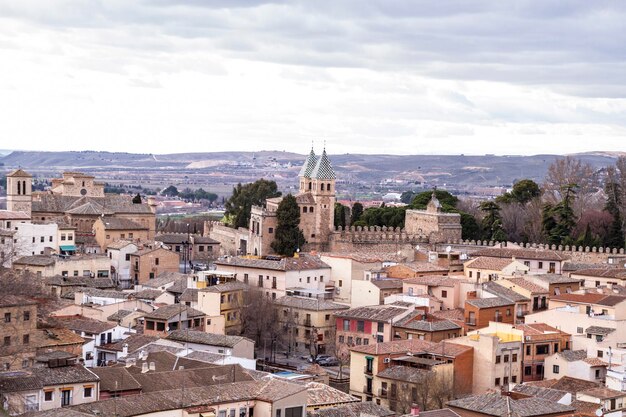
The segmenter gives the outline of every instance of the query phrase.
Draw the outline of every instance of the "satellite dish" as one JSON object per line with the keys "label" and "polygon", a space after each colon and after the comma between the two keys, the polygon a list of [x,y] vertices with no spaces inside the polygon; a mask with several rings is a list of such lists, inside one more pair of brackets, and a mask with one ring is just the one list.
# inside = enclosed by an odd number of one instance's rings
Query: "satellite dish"
{"label": "satellite dish", "polygon": [[451,246],[447,246],[445,250],[447,253],[450,253],[452,249],[452,248]]}
{"label": "satellite dish", "polygon": [[604,414],[603,413],[602,409],[597,409],[595,413],[596,415],[596,416],[600,417]]}

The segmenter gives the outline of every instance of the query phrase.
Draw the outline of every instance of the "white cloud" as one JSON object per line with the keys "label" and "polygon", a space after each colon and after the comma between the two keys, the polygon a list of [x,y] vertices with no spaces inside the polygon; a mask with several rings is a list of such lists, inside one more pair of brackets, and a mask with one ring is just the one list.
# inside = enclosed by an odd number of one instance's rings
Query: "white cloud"
{"label": "white cloud", "polygon": [[47,2],[26,0],[0,3],[0,136],[3,148],[55,150],[88,149],[162,153],[196,151],[277,149],[304,152],[311,140],[327,139],[330,152],[411,153],[561,153],[601,149],[626,151],[626,58],[624,54],[626,6],[619,3],[587,2],[486,1],[359,2],[167,1],[149,2],[60,0]]}

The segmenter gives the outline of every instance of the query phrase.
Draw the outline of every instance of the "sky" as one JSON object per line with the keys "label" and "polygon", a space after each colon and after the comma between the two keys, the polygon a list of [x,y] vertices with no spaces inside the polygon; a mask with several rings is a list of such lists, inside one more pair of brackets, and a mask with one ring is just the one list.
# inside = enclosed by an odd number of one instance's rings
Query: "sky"
{"label": "sky", "polygon": [[281,1],[245,0],[0,0],[0,149],[47,150],[91,150],[158,153],[279,150],[306,153],[313,142],[318,152],[325,144],[329,153],[449,154],[560,154],[590,151],[626,151],[626,2],[597,0],[539,1],[404,0],[325,0]]}

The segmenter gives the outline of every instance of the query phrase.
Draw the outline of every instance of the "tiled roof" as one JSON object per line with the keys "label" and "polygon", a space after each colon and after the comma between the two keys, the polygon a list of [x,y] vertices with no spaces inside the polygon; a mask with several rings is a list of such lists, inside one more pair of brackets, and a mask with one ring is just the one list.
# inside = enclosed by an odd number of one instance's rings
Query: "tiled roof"
{"label": "tiled roof", "polygon": [[201,344],[213,346],[230,347],[230,348],[234,347],[239,343],[246,340],[252,342],[248,339],[241,336],[235,336],[215,334],[201,331],[195,331],[177,330],[170,333],[167,337],[167,339],[177,341]]}
{"label": "tiled roof", "polygon": [[433,332],[451,330],[457,330],[462,327],[449,320],[442,319],[430,320],[422,320],[423,314],[422,312],[415,312],[393,324],[396,327],[427,332]]}
{"label": "tiled roof", "polygon": [[164,294],[164,292],[156,289],[144,289],[133,294],[134,298],[139,299],[155,300],[155,299]]}
{"label": "tiled roof", "polygon": [[101,289],[111,289],[115,287],[111,278],[106,278],[76,277],[72,276],[64,277],[60,275],[55,275],[55,276],[44,278],[45,285],[64,286],[74,286],[89,287]]}
{"label": "tiled roof", "polygon": [[198,300],[198,293],[200,290],[196,288],[188,288],[184,290],[184,292],[180,295],[179,300],[179,302],[197,302]]}
{"label": "tiled roof", "polygon": [[465,321],[464,314],[464,308],[455,308],[457,309],[433,311],[432,315],[438,318],[458,321]]}
{"label": "tiled roof", "polygon": [[83,332],[96,335],[107,331],[112,329],[117,326],[117,323],[111,322],[104,322],[96,320],[83,317],[79,317],[77,318],[60,318],[61,321],[64,327],[74,331]]}
{"label": "tiled roof", "polygon": [[91,369],[100,379],[100,392],[107,391],[116,391],[139,390],[141,389],[141,385],[125,367],[121,367],[96,367]]}
{"label": "tiled roof", "polygon": [[610,389],[605,387],[598,387],[596,388],[588,389],[580,392],[580,394],[586,395],[592,397],[603,399],[610,399],[615,398],[626,397],[626,392],[619,391]]}
{"label": "tiled roof", "polygon": [[310,382],[305,385],[307,389],[307,407],[331,406],[356,402],[360,402],[360,400],[352,396],[337,389],[330,387],[329,385],[317,382]]}
{"label": "tiled roof", "polygon": [[559,354],[562,358],[568,362],[572,362],[582,360],[586,358],[587,354],[586,350],[565,350],[559,353]]}
{"label": "tiled roof", "polygon": [[200,291],[205,292],[219,293],[243,290],[247,289],[248,287],[247,285],[239,281],[232,281],[229,282],[218,284],[201,289]]}
{"label": "tiled roof", "polygon": [[592,403],[584,401],[573,400],[570,405],[576,409],[577,415],[581,416],[596,417],[598,411],[602,412],[601,405],[596,403]]}
{"label": "tiled roof", "polygon": [[300,170],[299,175],[301,177],[310,177],[312,171],[316,164],[317,160],[317,158],[314,152],[313,148],[312,148],[303,165]]}
{"label": "tiled roof", "polygon": [[407,340],[399,340],[374,344],[354,346],[350,348],[351,351],[360,353],[380,355],[413,352],[411,353],[424,352],[434,347],[436,343],[428,341],[415,339],[409,339]]}
{"label": "tiled roof", "polygon": [[230,257],[225,261],[216,261],[214,265],[246,267],[249,268],[276,270],[282,271],[301,270],[330,269],[330,266],[323,262],[318,258],[314,256],[299,255],[301,256],[298,258],[283,258],[279,260],[257,259],[252,259],[240,257]]}
{"label": "tiled roof", "polygon": [[607,306],[614,306],[626,300],[626,296],[611,295],[607,295],[595,293],[577,294],[571,293],[562,294],[551,296],[551,300],[567,302],[568,303],[595,304]]}
{"label": "tiled roof", "polygon": [[[383,406],[375,404],[374,402],[357,402],[355,403],[348,404],[330,408],[324,408],[317,410],[307,411],[307,417],[360,417],[364,416],[373,417],[395,417],[396,413]],[[444,417],[450,417],[448,416],[441,416]]]}
{"label": "tiled roof", "polygon": [[534,278],[535,278],[548,283],[549,284],[557,284],[576,283],[581,281],[580,279],[569,277],[564,275],[552,274],[543,274],[541,275],[535,275]]}
{"label": "tiled roof", "polygon": [[112,217],[105,217],[101,219],[103,224],[106,230],[148,230],[149,228],[136,222],[129,219],[124,218]]}
{"label": "tiled roof", "polygon": [[626,279],[626,268],[598,268],[594,269],[587,269],[577,270],[571,274],[578,276],[579,275],[583,276],[598,277],[611,278],[622,279]]}
{"label": "tiled roof", "polygon": [[33,255],[31,256],[25,256],[13,261],[13,264],[19,264],[37,266],[50,266],[55,264],[55,260],[52,256],[44,255]]}
{"label": "tiled roof", "polygon": [[606,362],[598,358],[584,358],[583,361],[593,367],[606,366],[610,365]]}
{"label": "tiled roof", "polygon": [[529,249],[519,249],[497,248],[484,248],[473,253],[472,256],[485,256],[511,259],[514,257],[518,259],[546,260],[547,261],[562,261],[570,258],[556,251],[549,250]]}
{"label": "tiled roof", "polygon": [[29,215],[25,213],[20,211],[16,211],[0,210],[0,220],[30,220],[30,216]]}
{"label": "tiled roof", "polygon": [[181,408],[187,408],[210,405],[217,403],[223,403],[242,402],[258,400],[272,403],[307,390],[304,386],[275,378],[267,380],[239,382],[213,385],[206,387],[187,388],[183,390],[173,390],[148,393],[140,395],[126,396],[65,408],[64,410],[79,411],[94,415],[97,410],[101,416],[111,416],[116,414],[120,417],[128,417],[172,410],[177,410]]}
{"label": "tiled roof", "polygon": [[466,300],[466,304],[479,308],[492,308],[506,306],[510,306],[514,305],[514,302],[508,299],[500,297],[490,297],[492,298],[470,299]]}
{"label": "tiled roof", "polygon": [[375,306],[366,306],[354,308],[337,313],[335,317],[342,318],[347,318],[377,321],[388,321],[408,311],[408,309],[386,305],[377,305]]}
{"label": "tiled roof", "polygon": [[98,382],[98,377],[83,366],[79,365],[50,368],[45,367],[39,368],[31,368],[27,370],[0,373],[0,392],[14,392],[37,389],[40,389],[47,386],[64,385],[77,383]]}
{"label": "tiled roof", "polygon": [[561,335],[566,335],[568,334],[556,328],[551,326],[544,323],[529,323],[527,324],[520,324],[515,326],[516,329],[523,331],[525,336],[527,336],[553,334],[556,336]]}
{"label": "tiled roof", "polygon": [[160,274],[155,278],[148,281],[141,285],[144,287],[155,288],[163,287],[180,279],[187,279],[187,275],[177,272],[165,272]]}
{"label": "tiled roof", "polygon": [[36,302],[27,298],[21,296],[9,295],[3,295],[0,299],[0,307],[6,307],[32,305],[38,304]]}
{"label": "tiled roof", "polygon": [[[443,409],[434,410],[426,411],[420,411],[419,416],[422,417],[459,417],[461,416],[449,408],[445,408]],[[412,417],[410,416],[412,415],[408,414],[403,416],[401,417]]]}
{"label": "tiled roof", "polygon": [[254,380],[238,365],[224,365],[218,366],[206,363],[201,363],[202,367],[190,369],[180,361],[176,366],[184,366],[183,370],[177,369],[169,371],[153,372],[134,374],[134,377],[142,387],[142,394],[153,392],[168,391],[176,389],[182,386],[186,388],[206,387],[228,383],[248,381]]}
{"label": "tiled roof", "polygon": [[482,269],[486,270],[501,271],[515,261],[511,260],[513,259],[480,256],[465,263],[464,268]]}
{"label": "tiled roof", "polygon": [[568,392],[549,388],[532,385],[524,384],[518,384],[513,387],[511,391],[526,396],[540,398],[556,402],[560,400],[569,393]]}
{"label": "tiled roof", "polygon": [[330,161],[328,157],[325,148],[320,156],[310,174],[310,177],[316,179],[328,180],[337,178]]}
{"label": "tiled roof", "polygon": [[407,259],[405,256],[400,255],[396,252],[392,252],[378,249],[368,249],[367,250],[359,249],[348,251],[323,252],[319,255],[327,257],[334,258],[350,259],[362,263],[381,263],[387,261],[401,262]]}
{"label": "tiled roof", "polygon": [[42,193],[38,193],[32,204],[32,212],[39,212],[62,213],[68,212],[79,207],[87,205],[96,210],[98,215],[103,214],[117,213],[136,214],[152,214],[150,207],[146,204],[136,204],[132,203],[132,196],[120,194],[106,194],[105,197],[67,196],[56,194]]}
{"label": "tiled roof", "polygon": [[607,335],[615,331],[615,329],[614,328],[610,328],[598,326],[589,326],[585,331],[585,333],[595,335]]}
{"label": "tiled roof", "polygon": [[148,313],[144,316],[145,318],[166,320],[172,318],[181,313],[186,312],[188,318],[198,317],[205,316],[205,313],[185,305],[179,304],[174,304],[161,307],[157,309],[152,312]]}
{"label": "tiled roof", "polygon": [[415,272],[448,272],[449,269],[429,262],[419,261],[415,261],[409,262],[399,264],[394,266],[405,267]]}
{"label": "tiled roof", "polygon": [[597,387],[600,385],[595,382],[565,376],[558,379],[552,379],[548,380],[536,381],[526,383],[526,384],[540,386],[568,392],[574,394],[581,391]]}
{"label": "tiled roof", "polygon": [[538,285],[524,278],[508,278],[506,280],[526,290],[531,292],[531,294],[541,294],[548,293],[548,289]]}
{"label": "tiled roof", "polygon": [[20,168],[14,170],[13,171],[6,175],[6,177],[13,177],[28,178],[32,178],[32,175],[28,173]]}
{"label": "tiled roof", "polygon": [[416,383],[424,381],[424,377],[427,371],[413,367],[398,365],[400,366],[391,366],[386,368],[382,371],[377,374],[377,378],[391,379],[401,381],[405,381],[411,383]]}
{"label": "tiled roof", "polygon": [[534,397],[524,398],[516,400],[510,397],[504,396],[499,393],[491,393],[487,394],[468,397],[447,402],[449,406],[487,415],[502,417],[522,417],[541,416],[547,414],[569,413],[575,410],[573,407],[568,406],[552,401]]}
{"label": "tiled roof", "polygon": [[403,287],[403,281],[399,279],[374,279],[376,280],[371,280],[371,283],[380,289],[402,289]]}
{"label": "tiled roof", "polygon": [[111,243],[107,245],[107,249],[111,249],[118,250],[126,247],[134,243],[130,241],[126,240],[118,240],[116,241]]}
{"label": "tiled roof", "polygon": [[483,290],[488,292],[494,295],[507,299],[513,302],[529,302],[530,299],[514,291],[499,284],[498,282],[490,281],[482,284]]}
{"label": "tiled roof", "polygon": [[133,313],[134,312],[130,310],[120,309],[115,313],[107,317],[107,321],[115,322],[119,322],[120,321],[125,317]]}
{"label": "tiled roof", "polygon": [[[562,272],[575,272],[579,270],[590,269],[597,269],[600,265],[596,263],[587,263],[567,261],[563,263]],[[612,266],[607,264],[602,264],[602,267],[605,268],[617,267],[617,265]]]}
{"label": "tiled roof", "polygon": [[283,306],[306,310],[319,311],[330,310],[328,311],[341,310],[345,310],[349,309],[349,306],[333,302],[329,300],[314,298],[294,296],[284,296],[275,300],[275,304]]}
{"label": "tiled roof", "polygon": [[432,286],[436,286],[453,287],[461,282],[459,280],[446,276],[424,276],[422,277],[417,277],[405,279],[404,282],[411,284]]}

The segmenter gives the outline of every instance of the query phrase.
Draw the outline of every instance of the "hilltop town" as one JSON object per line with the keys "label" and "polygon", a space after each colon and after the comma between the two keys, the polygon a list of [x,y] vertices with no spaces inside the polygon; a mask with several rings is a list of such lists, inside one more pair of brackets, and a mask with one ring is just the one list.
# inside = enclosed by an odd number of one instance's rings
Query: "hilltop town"
{"label": "hilltop town", "polygon": [[[612,234],[575,237],[574,225],[563,234],[561,205],[574,203],[566,193],[553,203],[554,225],[543,225],[543,240],[518,242],[499,213],[514,203],[519,214],[542,199],[558,198],[536,192],[525,199],[519,185],[495,199],[481,201],[480,234],[468,237],[467,213],[450,206],[452,195],[441,188],[415,194],[411,205],[367,205],[359,222],[357,202],[339,198],[343,181],[325,148],[319,155],[313,149],[299,164],[295,189],[281,189],[264,179],[238,188],[225,204],[224,218],[197,221],[184,216],[165,225],[158,217],[164,201],[161,195],[105,192],[105,184],[93,175],[69,170],[35,190],[32,173],[18,168],[6,173],[6,210],[0,210],[0,316],[4,316],[0,333],[0,394],[6,415],[85,417],[89,416],[292,417],[379,416],[473,417],[480,416],[621,416],[626,410],[626,263],[623,228],[614,246],[607,246]],[[387,210],[398,218],[371,225],[365,221],[372,212]],[[242,201],[253,186],[265,192],[245,211]],[[618,217],[621,212],[608,206],[606,213]],[[605,195],[594,189],[588,193],[600,199]]]}

